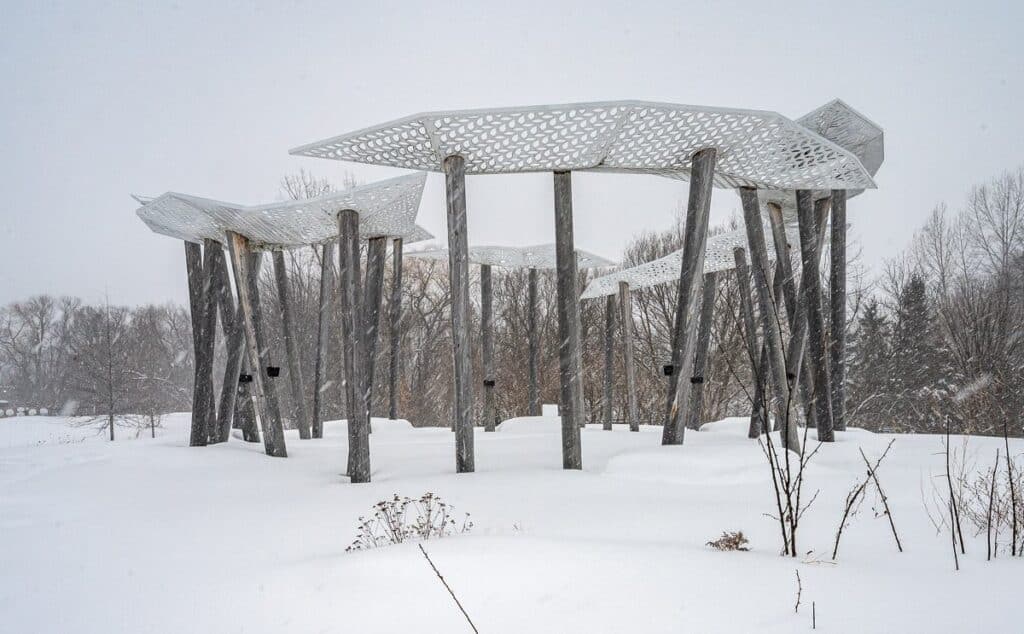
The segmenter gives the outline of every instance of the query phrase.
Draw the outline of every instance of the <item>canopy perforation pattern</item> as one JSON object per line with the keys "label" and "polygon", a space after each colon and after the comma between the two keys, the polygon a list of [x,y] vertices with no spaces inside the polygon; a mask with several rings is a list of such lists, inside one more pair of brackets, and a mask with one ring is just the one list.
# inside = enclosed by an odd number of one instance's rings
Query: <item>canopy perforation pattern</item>
{"label": "canopy perforation pattern", "polygon": [[293,149],[292,154],[422,170],[441,171],[444,157],[457,154],[465,158],[467,174],[489,174],[545,171],[600,170],[653,174],[686,179],[692,154],[701,149],[714,146],[718,151],[715,180],[719,187],[749,187],[788,189],[857,189],[874,187],[871,177],[854,154],[777,113],[630,101],[496,109],[423,113]]}
{"label": "canopy perforation pattern", "polygon": [[250,239],[256,248],[271,249],[321,244],[337,238],[337,215],[341,210],[352,209],[360,213],[360,237],[365,238],[387,236],[414,242],[433,238],[431,234],[415,223],[426,175],[421,173],[364,185],[310,199],[251,206],[240,205],[171,192],[162,195],[144,204],[135,212],[154,232],[190,242],[202,242],[205,238],[223,242],[225,231],[234,231]]}
{"label": "canopy perforation pattern", "polygon": [[[627,282],[631,289],[640,289],[671,282],[676,282],[680,279],[682,259],[681,249],[660,258],[600,277],[591,281],[581,296],[582,300],[618,294],[619,282]],[[748,249],[745,229],[740,229],[709,236],[707,240],[706,251],[703,273],[729,270],[735,268],[734,249],[738,247]],[[797,243],[796,228],[791,225],[786,225],[787,235],[791,244]],[[769,261],[775,261],[775,250],[770,240],[767,245]]]}
{"label": "canopy perforation pattern", "polygon": [[[511,268],[555,269],[556,265],[555,244],[543,244],[523,247],[485,246],[469,247],[469,261],[475,264]],[[616,266],[614,262],[580,249],[576,249],[578,269],[596,268]],[[406,257],[448,261],[448,249],[431,249],[422,251],[406,252]]]}

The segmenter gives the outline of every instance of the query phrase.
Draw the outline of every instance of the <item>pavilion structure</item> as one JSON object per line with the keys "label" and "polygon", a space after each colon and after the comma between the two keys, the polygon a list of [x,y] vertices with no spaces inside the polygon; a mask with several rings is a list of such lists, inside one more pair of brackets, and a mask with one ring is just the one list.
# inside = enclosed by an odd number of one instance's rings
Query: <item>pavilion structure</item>
{"label": "pavilion structure", "polygon": [[[523,247],[499,246],[474,246],[468,248],[468,260],[480,266],[481,312],[481,331],[484,398],[483,417],[485,431],[494,431],[496,422],[495,397],[496,378],[494,371],[492,267],[528,269],[528,306],[527,310],[528,332],[528,414],[535,417],[541,415],[541,408],[538,383],[539,347],[539,333],[537,325],[537,298],[538,270],[556,269],[556,244],[542,244]],[[615,266],[614,262],[580,249],[576,249],[576,269],[601,268]],[[450,256],[448,249],[431,249],[409,253],[408,257],[448,261]]]}
{"label": "pavilion structure", "polygon": [[774,112],[630,101],[622,101],[422,113],[294,148],[291,154],[445,173],[450,277],[452,288],[452,324],[456,394],[456,470],[462,472],[474,470],[470,385],[470,357],[465,334],[469,324],[469,283],[465,175],[553,172],[559,326],[563,468],[582,469],[579,423],[582,416],[579,315],[574,242],[571,173],[579,170],[661,175],[690,182],[676,321],[680,364],[672,413],[663,431],[663,444],[680,444],[679,412],[689,410],[690,384],[679,379],[689,377],[696,340],[696,320],[691,319],[700,300],[711,192],[715,186],[740,190],[770,367],[773,407],[782,414],[788,386],[779,325],[768,317],[774,299],[768,273],[768,257],[758,205],[758,190],[829,191],[874,188],[873,179],[855,155],[808,128]]}
{"label": "pavilion structure", "polygon": [[[843,421],[846,292],[845,287],[846,199],[861,193],[862,189],[805,192],[759,189],[758,203],[769,219],[772,244],[767,245],[768,260],[773,260],[776,250],[787,255],[777,260],[774,277],[774,297],[783,304],[791,335],[785,354],[786,372],[799,377],[807,422],[817,427],[820,440],[831,441],[833,429],[846,429]],[[690,377],[694,399],[684,419],[691,426],[696,426],[703,388],[703,362],[707,358],[714,293],[707,288],[713,286],[719,273],[735,268],[739,277],[741,317],[754,377],[763,376],[766,363],[763,346],[759,354],[749,289],[750,283],[743,231],[732,231],[708,237],[704,274],[705,289],[696,348],[694,376]],[[840,100],[833,100],[796,121],[854,154],[873,178],[884,159],[884,139],[882,129]],[[592,280],[582,298],[611,297],[622,289],[641,288],[679,281],[683,249],[660,258]],[[830,208],[832,213],[829,341],[826,345],[818,271]],[[750,434],[754,438],[763,427],[763,412],[759,410],[761,381],[756,382]],[[799,290],[794,279],[791,250],[793,243],[801,244],[802,277]],[[673,357],[666,371],[678,368],[678,341],[673,343]],[[669,387],[668,404],[672,408],[675,381]],[[804,355],[804,348],[809,337],[813,354]],[[627,367],[627,394],[634,390]],[[629,346],[628,331],[623,331],[624,345]],[[826,346],[831,352],[831,367],[825,355]]]}
{"label": "pavilion structure", "polygon": [[[671,283],[678,284],[683,260],[683,250],[677,250],[660,258],[593,279],[582,294],[581,300],[605,297],[607,303],[605,330],[606,362],[604,381],[604,405],[605,429],[610,429],[613,382],[612,354],[616,296],[617,296],[621,325],[621,343],[625,365],[625,392],[632,430],[637,430],[637,402],[632,353],[633,317],[631,291]],[[690,412],[683,418],[683,423],[690,427],[697,427],[696,415],[702,407],[705,369],[709,348],[716,287],[719,277],[737,266],[737,251],[744,253],[747,242],[745,231],[741,229],[712,235],[707,238],[703,271],[702,293],[692,374],[689,378],[692,392]],[[669,365],[665,366],[665,374],[672,378],[680,364],[678,338],[681,334],[677,327],[673,332],[672,357]],[[669,379],[666,418],[670,416],[677,381]],[[767,261],[775,261],[775,250],[773,244],[766,244]],[[744,314],[750,306],[749,281],[745,305],[741,302]],[[755,365],[760,355],[752,355]]]}
{"label": "pavilion structure", "polygon": [[[263,251],[272,251],[281,310],[290,380],[300,437],[307,438],[320,428],[318,399],[324,380],[324,360],[331,303],[331,244],[339,243],[340,301],[349,438],[349,474],[354,483],[370,480],[368,384],[376,343],[388,240],[415,242],[433,237],[415,224],[426,174],[419,173],[360,186],[309,199],[250,206],[229,203],[177,193],[166,193],[145,203],[136,213],[154,232],[184,241],[196,348],[196,374],[191,445],[227,440],[236,402],[235,383],[249,384],[254,411],[261,425],[267,455],[287,456],[274,377],[279,376],[279,368],[273,365],[265,337],[258,288],[259,261]],[[305,411],[305,393],[294,332],[294,318],[282,250],[320,245],[322,259],[313,425]],[[212,371],[218,305],[225,325],[228,359],[218,410],[214,413]],[[237,311],[233,304],[223,248],[229,251],[238,303]],[[359,239],[368,240],[365,284],[360,276]],[[246,362],[251,374],[241,372]]]}

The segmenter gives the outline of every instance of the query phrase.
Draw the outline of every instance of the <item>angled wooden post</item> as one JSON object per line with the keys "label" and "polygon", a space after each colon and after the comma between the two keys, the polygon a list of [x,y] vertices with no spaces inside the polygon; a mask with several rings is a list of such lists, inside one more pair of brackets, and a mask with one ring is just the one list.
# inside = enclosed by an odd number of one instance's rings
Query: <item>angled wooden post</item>
{"label": "angled wooden post", "polygon": [[770,277],[767,249],[757,196],[757,190],[753,188],[740,188],[740,193],[751,260],[752,276],[758,300],[761,317],[762,338],[767,349],[770,372],[769,383],[772,390],[772,404],[781,433],[783,447],[800,453],[800,439],[797,426],[789,415],[790,395],[792,388],[786,369],[786,361],[783,355],[779,303],[773,295]]}
{"label": "angled wooden post", "polygon": [[[805,354],[807,344],[809,327],[809,305],[808,294],[801,281],[801,287],[797,293],[797,303],[795,319],[786,355],[787,371],[791,376],[802,375],[806,371],[811,355]],[[820,256],[824,241],[825,233],[825,216],[821,215],[817,224],[817,243],[816,256]],[[807,401],[812,410],[816,408],[811,397],[813,393],[813,379],[811,385],[806,388]],[[813,213],[820,214],[827,214],[827,208],[818,206]],[[813,267],[818,267],[818,261],[814,261]]]}
{"label": "angled wooden post", "polygon": [[200,359],[204,354],[203,319],[204,305],[202,248],[199,244],[185,241],[185,250],[194,355],[194,374],[190,438],[190,446],[205,446],[207,437],[205,409],[207,405],[205,393],[201,388],[202,382],[200,366]]}
{"label": "angled wooden post", "polygon": [[389,340],[390,344],[389,365],[389,418],[393,420],[398,419],[398,412],[401,336],[402,274],[403,256],[403,238],[397,238],[393,240],[392,255],[392,275],[391,296],[389,302]]}
{"label": "angled wooden post", "polygon": [[369,482],[371,473],[369,447],[369,422],[362,362],[361,339],[359,335],[361,293],[360,288],[359,234],[359,214],[353,210],[342,210],[339,214],[339,259],[340,309],[342,320],[342,348],[347,406],[347,421],[349,445],[347,473],[353,483]]}
{"label": "angled wooden post", "polygon": [[559,332],[560,407],[563,465],[563,469],[582,469],[582,454],[580,440],[580,423],[583,413],[579,384],[582,378],[578,366],[580,348],[579,315],[579,296],[577,290],[577,258],[574,245],[571,172],[553,172],[556,246],[557,288],[556,296]]}
{"label": "angled wooden post", "polygon": [[700,429],[706,379],[709,368],[707,368],[717,288],[717,272],[709,272],[704,274],[696,350],[694,360],[693,377],[691,381],[691,404],[686,425],[692,429]]}
{"label": "angled wooden post", "polygon": [[528,415],[533,416],[541,416],[541,408],[538,384],[538,376],[539,334],[537,320],[538,271],[534,268],[530,268],[528,272],[528,293],[527,316],[528,346]]}
{"label": "angled wooden post", "polygon": [[313,400],[311,426],[311,436],[318,439],[323,437],[324,403],[328,386],[325,380],[325,363],[329,356],[330,332],[330,322],[333,312],[334,280],[332,263],[334,242],[330,240],[321,246],[321,264],[317,321],[317,340],[314,370]]}
{"label": "angled wooden post", "polygon": [[468,333],[471,326],[470,315],[468,244],[465,187],[465,160],[460,156],[454,155],[444,158],[443,166],[446,177],[446,197],[449,253],[449,277],[451,288],[451,308],[455,394],[456,470],[460,473],[475,471],[474,448],[474,432],[472,418],[472,371]]}
{"label": "angled wooden post", "polygon": [[364,373],[365,379],[366,402],[371,422],[370,429],[372,433],[372,409],[379,335],[380,315],[382,308],[388,237],[373,237],[368,240],[367,255],[367,263],[362,305],[363,315],[363,336],[362,351],[365,368]]}
{"label": "angled wooden post", "polygon": [[845,375],[846,306],[847,302],[846,285],[847,264],[846,259],[846,235],[847,227],[846,214],[847,194],[846,190],[832,190],[831,212],[832,216],[830,257],[831,261],[830,290],[830,328],[831,342],[830,349],[831,371],[831,400],[834,431],[846,431],[845,409]]}
{"label": "angled wooden post", "polygon": [[630,289],[628,283],[624,281],[619,281],[619,302],[624,365],[626,382],[627,410],[628,422],[630,431],[639,432],[639,417],[637,401],[633,344],[634,324]]}
{"label": "angled wooden post", "polygon": [[268,377],[267,369],[270,365],[269,348],[263,336],[262,326],[263,322],[258,290],[259,259],[250,255],[249,240],[239,234],[228,231],[226,242],[229,248],[245,333],[247,357],[252,379],[250,387],[255,412],[261,425],[266,455],[283,457],[287,455],[276,390],[273,379]]}
{"label": "angled wooden post", "polygon": [[480,266],[481,310],[482,367],[484,376],[483,383],[484,398],[483,413],[485,431],[490,432],[495,431],[495,378],[493,364],[494,349],[493,334],[493,303],[492,280],[492,266],[484,264]]}
{"label": "angled wooden post", "polygon": [[199,355],[196,360],[196,400],[202,404],[199,423],[192,426],[192,431],[201,435],[194,444],[205,445],[217,434],[215,417],[213,371],[216,340],[216,326],[218,303],[215,272],[223,258],[223,250],[216,241],[205,239],[203,247],[202,289],[200,319],[200,340]]}
{"label": "angled wooden post", "polygon": [[311,438],[308,412],[306,407],[304,382],[302,377],[300,351],[295,332],[295,323],[286,265],[283,252],[275,249],[272,256],[276,283],[282,317],[282,333],[285,346],[295,423],[301,439],[307,439]]}
{"label": "angled wooden post", "polygon": [[[802,260],[802,276],[801,291],[806,294],[806,305],[808,324],[808,337],[810,352],[807,356],[812,359],[813,379],[812,401],[814,405],[818,440],[822,442],[834,441],[831,412],[831,393],[828,376],[828,360],[825,339],[820,278],[820,259],[819,234],[823,239],[826,213],[821,208],[827,209],[828,198],[815,203],[810,190],[797,190],[797,204]],[[820,227],[818,223],[818,217],[822,218]]]}
{"label": "angled wooden post", "polygon": [[241,323],[242,318],[241,313],[237,311],[229,283],[228,263],[222,255],[214,272],[223,334],[225,341],[226,359],[216,418],[216,432],[211,438],[211,442],[226,442],[230,437],[230,432],[237,409],[238,386],[245,352],[245,333]]}
{"label": "angled wooden post", "polygon": [[[774,203],[768,203],[767,206],[776,254],[776,287],[782,289],[782,294],[775,293],[776,299],[784,298],[785,313],[791,335],[797,328],[797,322],[807,316],[798,316],[797,303],[796,277],[791,263],[791,250],[786,231],[781,207]],[[816,416],[812,398],[813,390],[813,374],[810,363],[800,364],[798,375],[800,399],[802,404],[806,423],[808,427],[816,427]],[[780,252],[785,256],[779,256]]]}
{"label": "angled wooden post", "polygon": [[606,298],[604,340],[604,375],[602,403],[603,407],[603,430],[613,430],[613,390],[614,368],[614,338],[616,303],[616,296],[610,293]]}
{"label": "angled wooden post", "polygon": [[689,411],[691,392],[690,387],[696,343],[697,320],[696,316],[701,295],[710,205],[713,188],[713,178],[717,152],[713,147],[697,151],[691,159],[691,171],[680,280],[676,311],[677,322],[675,326],[679,332],[678,350],[673,350],[674,373],[671,378],[676,387],[662,437],[662,445],[682,444],[685,427],[681,422],[686,420]]}
{"label": "angled wooden post", "polygon": [[767,431],[767,416],[762,406],[764,401],[763,387],[764,383],[764,370],[768,361],[760,361],[767,353],[759,343],[751,296],[750,273],[746,258],[746,251],[738,246],[734,251],[742,322],[744,333],[744,341],[751,366],[751,376],[753,380],[752,404],[748,438],[758,438],[763,431]]}

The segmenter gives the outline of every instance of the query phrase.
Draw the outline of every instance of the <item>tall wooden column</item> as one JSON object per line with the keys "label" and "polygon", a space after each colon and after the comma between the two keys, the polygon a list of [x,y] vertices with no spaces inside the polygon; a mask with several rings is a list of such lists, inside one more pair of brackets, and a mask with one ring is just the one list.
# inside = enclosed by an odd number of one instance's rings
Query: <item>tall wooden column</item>
{"label": "tall wooden column", "polygon": [[847,297],[846,292],[846,233],[847,227],[846,214],[847,190],[832,190],[831,211],[832,217],[831,228],[830,321],[831,344],[830,349],[831,371],[831,400],[834,431],[846,431],[845,411],[845,342]]}
{"label": "tall wooden column", "polygon": [[623,354],[626,383],[627,409],[628,421],[630,431],[639,432],[639,417],[637,401],[633,344],[634,324],[630,289],[627,282],[619,281],[619,305],[621,313],[621,323]]}
{"label": "tall wooden column", "polygon": [[304,384],[301,369],[300,351],[295,333],[295,320],[283,251],[275,250],[272,256],[276,283],[282,317],[282,334],[285,345],[294,416],[296,426],[302,439],[310,439],[310,429],[308,412],[306,406]]}
{"label": "tall wooden column", "polygon": [[329,356],[330,330],[330,320],[333,313],[334,279],[332,262],[334,242],[330,241],[321,245],[321,265],[317,321],[317,342],[314,369],[313,404],[311,426],[311,437],[323,438],[324,405],[327,388],[324,373],[326,360]]}
{"label": "tall wooden column", "polygon": [[[782,298],[790,333],[797,331],[800,320],[806,320],[805,311],[797,311],[797,300],[796,280],[791,261],[791,247],[788,240],[781,208],[776,203],[767,203],[776,255],[776,287],[782,290],[782,295],[776,294],[776,299]],[[813,375],[811,363],[801,363],[799,367],[798,377],[800,389],[799,391],[807,425],[816,428],[816,416],[813,404]],[[786,358],[791,366],[788,371],[793,372],[792,359]],[[807,326],[805,321],[801,327]]]}
{"label": "tall wooden column", "polygon": [[256,414],[261,425],[266,455],[284,457],[287,453],[274,379],[268,377],[266,369],[270,366],[269,348],[263,336],[262,326],[263,321],[258,289],[259,258],[251,256],[249,240],[236,233],[228,231],[227,242],[230,252],[245,334],[247,356],[252,378],[251,390]]}
{"label": "tall wooden column", "polygon": [[204,279],[202,248],[198,243],[185,242],[186,268],[188,283],[194,354],[194,374],[192,408],[190,435],[190,446],[205,446],[207,441],[206,412],[208,400],[203,383],[201,360],[205,355],[205,339],[203,333],[205,306]]}
{"label": "tall wooden column", "polygon": [[675,386],[672,403],[663,431],[662,445],[679,444],[683,442],[685,426],[681,424],[689,413],[691,392],[690,387],[696,342],[697,320],[692,318],[696,316],[701,294],[704,263],[716,153],[715,148],[707,148],[694,154],[691,160],[690,182],[679,289],[677,300],[675,327],[678,333],[678,348],[673,350],[674,373],[671,378]]}
{"label": "tall wooden column", "polygon": [[614,339],[616,304],[616,296],[611,294],[606,297],[604,340],[604,375],[602,404],[603,408],[603,430],[611,431],[613,427],[613,390],[614,368]]}
{"label": "tall wooden column", "polygon": [[538,384],[538,376],[539,334],[537,320],[537,311],[538,273],[536,268],[530,268],[528,272],[528,289],[527,320],[528,344],[528,416],[541,416],[541,408]]}
{"label": "tall wooden column", "polygon": [[210,442],[226,442],[229,438],[234,416],[237,410],[237,402],[239,379],[241,373],[245,351],[245,336],[241,313],[237,312],[230,288],[228,268],[225,258],[220,257],[215,272],[215,291],[217,295],[226,351],[226,360],[216,417],[215,433],[211,435]]}
{"label": "tall wooden column", "polygon": [[[824,230],[818,223],[818,217],[822,217],[821,224],[825,224],[826,213],[822,213],[821,208],[816,212],[811,190],[797,190],[797,204],[802,260],[802,290],[806,295],[808,328],[808,339],[814,374],[812,399],[814,403],[818,441],[829,442],[834,440],[831,412],[831,391],[829,387],[828,362],[825,340],[819,265],[820,261],[819,234]],[[820,201],[822,205],[829,204],[826,200]]]}
{"label": "tall wooden column", "polygon": [[383,303],[384,277],[386,265],[387,245],[387,237],[375,237],[368,240],[366,277],[363,292],[363,332],[364,340],[362,350],[364,356],[366,401],[369,414],[372,420],[373,390],[375,381],[376,361],[379,333],[380,315]]}
{"label": "tall wooden column", "polygon": [[767,415],[763,408],[764,398],[763,388],[765,382],[764,369],[768,362],[761,363],[761,358],[767,355],[765,350],[759,345],[751,295],[750,280],[750,272],[747,263],[745,249],[738,247],[733,250],[739,294],[741,315],[744,333],[744,340],[751,365],[751,374],[753,381],[752,404],[748,438],[758,438],[762,432],[767,432]]}
{"label": "tall wooden column", "polygon": [[403,238],[397,238],[393,240],[392,253],[393,257],[392,266],[392,276],[391,295],[389,303],[389,339],[390,343],[389,368],[389,417],[392,421],[398,418],[398,410],[400,363],[401,335],[402,274],[403,256]]}
{"label": "tall wooden column", "polygon": [[495,431],[495,381],[493,365],[494,348],[493,337],[493,309],[492,270],[491,265],[480,265],[481,307],[481,326],[483,385],[484,399],[483,414],[485,431],[490,432]]}
{"label": "tall wooden column", "polygon": [[574,245],[571,172],[554,172],[554,197],[557,277],[557,307],[559,331],[560,405],[563,464],[563,469],[582,469],[582,454],[580,440],[580,424],[583,414],[580,384],[582,378],[579,366],[581,340],[580,335],[579,297],[577,291],[577,258]]}
{"label": "tall wooden column", "polygon": [[717,272],[709,272],[704,274],[699,322],[691,388],[692,393],[690,410],[686,425],[692,429],[699,429],[701,422],[708,361],[715,302],[717,290]]}
{"label": "tall wooden column", "polygon": [[780,304],[773,295],[770,277],[767,250],[756,189],[750,188],[741,188],[740,193],[751,259],[752,275],[758,299],[761,316],[762,338],[767,349],[770,372],[769,382],[772,389],[772,408],[775,412],[777,425],[780,429],[783,446],[796,452],[800,452],[800,439],[797,426],[789,415],[792,386],[787,374],[785,358],[783,354],[780,324]]}
{"label": "tall wooden column", "polygon": [[195,399],[202,404],[200,422],[192,426],[192,431],[203,435],[197,444],[206,445],[216,433],[216,412],[214,404],[215,399],[213,377],[213,370],[216,341],[216,331],[218,300],[215,271],[223,260],[223,250],[215,240],[206,239],[203,246],[202,297],[200,316],[200,340],[199,355],[196,359],[196,370]]}
{"label": "tall wooden column", "polygon": [[446,196],[449,254],[449,277],[451,288],[451,308],[455,394],[454,421],[456,437],[456,469],[459,473],[475,471],[474,448],[474,432],[472,418],[472,372],[469,341],[470,313],[468,242],[465,188],[465,161],[461,156],[453,155],[444,159],[443,166],[446,177]]}
{"label": "tall wooden column", "polygon": [[359,336],[360,324],[360,305],[359,214],[353,210],[342,210],[339,214],[339,255],[340,309],[342,321],[342,349],[347,407],[347,420],[349,447],[347,473],[353,483],[369,482],[371,475],[369,445],[369,421],[362,361],[362,342]]}

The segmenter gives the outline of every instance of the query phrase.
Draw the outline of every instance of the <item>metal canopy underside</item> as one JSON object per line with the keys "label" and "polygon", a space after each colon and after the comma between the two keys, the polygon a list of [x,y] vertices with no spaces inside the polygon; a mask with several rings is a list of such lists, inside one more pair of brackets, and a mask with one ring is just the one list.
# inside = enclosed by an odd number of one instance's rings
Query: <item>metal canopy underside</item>
{"label": "metal canopy underside", "polygon": [[[582,300],[618,294],[619,282],[625,282],[633,289],[645,288],[671,282],[678,282],[681,274],[682,248],[658,259],[600,277],[591,281],[581,296]],[[748,250],[745,229],[739,229],[707,237],[704,273],[728,270],[735,268],[734,249],[738,247]],[[769,261],[775,261],[775,251],[772,242],[768,241],[767,246]],[[787,226],[787,234],[791,242],[796,240],[795,227]]]}
{"label": "metal canopy underside", "polygon": [[296,148],[291,154],[421,170],[442,171],[442,160],[454,154],[464,157],[467,175],[547,171],[594,170],[652,174],[687,180],[691,156],[700,149],[715,147],[718,152],[714,184],[720,187],[752,187],[778,189],[859,189],[875,187],[870,175],[852,153],[799,124],[773,112],[726,109],[635,101],[619,101],[496,109],[437,112],[419,114]]}
{"label": "metal canopy underside", "polygon": [[[556,268],[555,244],[538,245],[522,247],[488,246],[469,247],[469,262],[476,264],[509,268],[550,269]],[[580,249],[576,249],[578,269],[616,266],[614,262]],[[432,249],[405,253],[409,257],[448,261],[448,249]]]}
{"label": "metal canopy underside", "polygon": [[[797,123],[822,136],[854,154],[873,178],[884,160],[884,132],[880,127],[839,99],[836,99],[797,119]],[[761,206],[771,201],[781,207],[786,217],[795,219],[796,211],[795,195],[793,191],[773,190],[762,189],[757,192]],[[814,191],[814,198],[819,199],[831,195],[829,190]],[[861,194],[864,189],[847,189],[847,198]]]}
{"label": "metal canopy underside", "polygon": [[419,173],[360,186],[310,199],[253,206],[246,206],[169,192],[143,204],[135,213],[156,233],[191,242],[201,242],[206,238],[222,243],[226,231],[233,231],[247,237],[255,248],[274,249],[320,244],[333,240],[338,236],[337,215],[341,210],[352,209],[360,214],[360,234],[361,238],[382,237],[402,238],[407,242],[427,240],[434,236],[415,223],[426,175]]}

